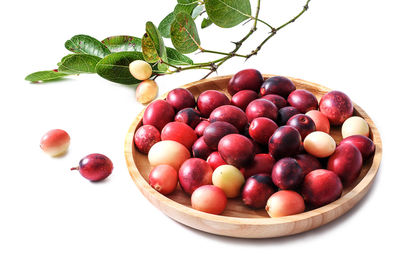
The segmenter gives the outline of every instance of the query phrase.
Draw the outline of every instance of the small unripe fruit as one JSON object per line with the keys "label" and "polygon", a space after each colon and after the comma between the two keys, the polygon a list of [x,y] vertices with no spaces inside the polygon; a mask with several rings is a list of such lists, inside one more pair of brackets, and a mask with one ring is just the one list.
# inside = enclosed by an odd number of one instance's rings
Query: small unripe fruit
{"label": "small unripe fruit", "polygon": [[315,131],[306,136],[303,143],[304,147],[305,150],[310,154],[316,157],[321,158],[327,157],[333,154],[336,148],[336,144],[333,138],[328,134],[324,132],[319,131]]}
{"label": "small unripe fruit", "polygon": [[145,104],[153,100],[157,96],[158,90],[158,86],[156,82],[152,80],[144,80],[137,86],[136,93],[136,100],[142,104]]}
{"label": "small unripe fruit", "polygon": [[145,61],[141,60],[135,60],[129,64],[129,70],[133,77],[138,80],[146,80],[150,78],[152,74],[152,69],[150,65],[150,64]]}
{"label": "small unripe fruit", "polygon": [[223,190],[225,194],[228,198],[233,198],[239,196],[241,187],[245,182],[244,177],[240,170],[235,167],[231,165],[221,165],[215,169],[212,175],[212,183]]}
{"label": "small unripe fruit", "polygon": [[178,174],[177,172],[172,166],[163,164],[165,165],[159,165],[152,169],[152,170],[149,175],[149,184],[156,190],[162,194],[166,195],[171,193],[176,189],[178,181]]}
{"label": "small unripe fruit", "polygon": [[314,122],[316,127],[316,131],[320,131],[325,132],[329,134],[330,130],[330,123],[327,117],[319,111],[315,110],[309,110],[305,115],[309,116],[313,121]]}
{"label": "small unripe fruit", "polygon": [[213,214],[221,214],[225,208],[227,203],[227,199],[223,191],[219,188],[215,186],[211,185],[203,185],[194,191],[191,197],[191,204],[194,209],[205,212]]}
{"label": "small unripe fruit", "polygon": [[304,200],[301,195],[294,191],[288,190],[281,190],[271,195],[267,202],[266,209],[270,217],[280,217],[292,215],[304,212],[305,206]]}
{"label": "small unripe fruit", "polygon": [[169,165],[173,167],[178,170],[184,161],[190,158],[190,153],[187,148],[183,145],[175,141],[169,140],[164,140],[166,141],[161,141],[153,145],[150,149],[148,153],[148,159],[151,166],[155,166],[163,164]]}
{"label": "small unripe fruit", "polygon": [[367,122],[362,118],[357,116],[353,116],[344,121],[343,125],[341,130],[343,138],[345,138],[354,135],[362,135],[368,137],[369,135],[369,126]]}
{"label": "small unripe fruit", "polygon": [[69,146],[70,142],[70,137],[66,131],[59,129],[53,129],[48,132],[42,137],[40,142],[40,146],[43,151],[51,156],[55,157],[65,153]]}

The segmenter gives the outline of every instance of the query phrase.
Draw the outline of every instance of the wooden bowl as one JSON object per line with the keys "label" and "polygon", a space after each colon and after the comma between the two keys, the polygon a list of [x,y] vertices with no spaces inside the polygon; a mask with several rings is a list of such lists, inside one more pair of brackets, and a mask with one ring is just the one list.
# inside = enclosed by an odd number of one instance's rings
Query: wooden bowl
{"label": "wooden bowl", "polygon": [[[356,182],[349,187],[345,188],[341,198],[325,206],[299,214],[280,218],[270,218],[264,209],[258,210],[253,210],[244,206],[240,199],[229,200],[226,209],[222,215],[215,215],[202,212],[192,209],[190,203],[190,196],[186,195],[179,187],[172,195],[164,196],[152,188],[148,183],[148,175],[151,169],[146,155],[137,151],[133,141],[135,132],[142,124],[142,118],[144,110],[139,114],[131,125],[125,141],[125,156],[130,175],[144,196],[155,206],[174,220],[199,230],[219,235],[246,238],[264,238],[284,236],[304,232],[325,224],[344,214],[363,198],[369,189],[377,173],[381,160],[382,146],[379,133],[373,122],[362,108],[353,103],[356,115],[363,117],[369,124],[371,131],[371,137],[375,144],[376,148],[374,156],[364,163],[360,176]],[[222,76],[195,82],[182,86],[192,92],[195,97],[205,90],[218,90],[228,95],[226,88],[231,76]],[[319,99],[330,89],[314,83],[294,78],[290,78],[295,84],[297,89],[305,89],[313,93]],[[341,139],[340,128],[331,128],[331,134],[338,144]],[[267,78],[274,75],[262,75]],[[158,98],[165,99],[166,94]]]}

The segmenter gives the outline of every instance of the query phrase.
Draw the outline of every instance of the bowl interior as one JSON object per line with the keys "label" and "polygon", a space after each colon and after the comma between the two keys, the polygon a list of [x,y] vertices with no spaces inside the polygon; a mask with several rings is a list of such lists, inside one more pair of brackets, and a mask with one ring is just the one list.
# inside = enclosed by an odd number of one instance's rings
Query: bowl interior
{"label": "bowl interior", "polygon": [[[228,204],[222,216],[244,218],[265,218],[269,217],[267,213],[264,209],[254,210],[247,207],[241,202],[240,198],[229,199]],[[202,92],[206,90],[217,90],[225,93],[230,99],[230,96],[226,89],[230,76],[226,76],[218,79],[209,80],[197,82],[188,85],[186,88],[191,91],[196,98]],[[151,168],[146,155],[137,151],[134,145],[132,145],[132,156],[141,177],[134,177],[134,179],[144,179],[148,182],[148,176],[151,170]],[[322,86],[297,79],[291,79],[295,84],[297,89],[304,89],[310,91],[316,96],[318,100],[327,92],[330,90]],[[191,207],[190,196],[184,193],[178,185],[177,191],[165,197],[190,208]],[[370,169],[373,162],[373,157],[370,157],[364,164],[360,175],[356,181],[352,185],[345,187],[342,196],[345,195],[353,189],[366,175]],[[331,127],[331,134],[337,144],[342,140],[340,127]],[[364,111],[358,106],[354,104],[355,109],[354,114],[365,118],[369,122],[370,126],[372,122]],[[142,124],[142,120],[139,120],[135,128],[135,132]],[[373,131],[371,131],[371,137],[374,141]],[[264,75],[265,79],[273,75]],[[144,110],[139,115],[140,119],[142,117]],[[160,98],[165,98],[165,95]]]}

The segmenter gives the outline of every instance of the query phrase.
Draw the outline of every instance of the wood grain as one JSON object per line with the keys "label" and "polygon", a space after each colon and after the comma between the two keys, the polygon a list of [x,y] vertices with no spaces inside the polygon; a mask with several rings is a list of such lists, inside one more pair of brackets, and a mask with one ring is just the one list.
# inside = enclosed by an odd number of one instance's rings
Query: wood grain
{"label": "wood grain", "polygon": [[[173,194],[166,196],[159,193],[150,186],[147,181],[150,168],[146,155],[142,154],[136,150],[133,141],[134,133],[142,124],[142,117],[145,109],[134,120],[126,136],[124,151],[129,172],[133,180],[145,197],[155,206],[174,220],[199,230],[219,235],[246,238],[266,238],[290,235],[310,230],[325,224],[344,214],[363,198],[370,188],[380,165],[382,154],[382,145],[379,133],[374,123],[363,109],[353,102],[356,115],[363,117],[369,124],[371,131],[371,137],[376,147],[375,154],[364,163],[362,171],[357,181],[350,186],[345,188],[341,198],[336,201],[325,206],[296,215],[279,218],[269,218],[265,210],[253,210],[244,206],[239,199],[229,200],[227,207],[222,215],[214,215],[205,213],[192,209],[190,205],[190,197],[179,188]],[[188,84],[182,87],[191,91],[196,98],[204,90],[219,90],[229,96],[226,87],[231,76],[221,76]],[[325,93],[331,91],[326,87],[300,79],[288,77],[295,83],[297,89],[305,89],[313,93],[319,100]],[[331,134],[338,144],[341,139],[340,128],[331,128]],[[275,75],[262,75],[267,78]],[[165,99],[166,94],[158,98]]]}

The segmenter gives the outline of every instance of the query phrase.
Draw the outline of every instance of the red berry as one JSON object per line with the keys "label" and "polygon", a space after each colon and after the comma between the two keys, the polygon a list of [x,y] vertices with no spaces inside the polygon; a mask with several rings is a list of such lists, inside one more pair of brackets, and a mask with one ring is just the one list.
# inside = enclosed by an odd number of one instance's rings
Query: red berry
{"label": "red berry", "polygon": [[109,158],[102,154],[94,153],[95,154],[90,154],[81,159],[78,167],[71,168],[71,170],[79,170],[80,174],[87,179],[91,181],[99,181],[104,179],[108,177],[112,173],[113,167],[113,163]]}

